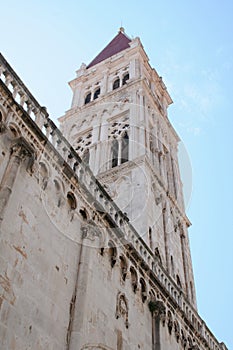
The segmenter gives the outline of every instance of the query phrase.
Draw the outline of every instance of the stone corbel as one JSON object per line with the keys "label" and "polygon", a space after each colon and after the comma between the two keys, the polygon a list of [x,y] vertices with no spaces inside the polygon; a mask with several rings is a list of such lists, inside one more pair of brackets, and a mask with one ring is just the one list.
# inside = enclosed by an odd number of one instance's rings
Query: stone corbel
{"label": "stone corbel", "polygon": [[35,158],[35,151],[33,147],[22,137],[18,137],[20,138],[16,139],[11,147],[11,155],[15,156],[15,157],[19,158],[20,161],[24,161],[27,157],[28,158],[27,169],[27,171],[32,173],[32,170]]}
{"label": "stone corbel", "polygon": [[4,172],[0,185],[0,225],[4,217],[4,214],[6,209],[13,189],[14,183],[18,173],[19,167],[22,161],[27,157],[32,157],[34,151],[32,147],[27,143],[23,137],[21,137],[15,140],[11,148],[11,152],[8,163]]}
{"label": "stone corbel", "polygon": [[94,246],[97,248],[101,248],[103,245],[103,235],[100,229],[95,224],[86,222],[88,223],[87,224],[82,226],[81,228],[82,238],[84,240],[88,240],[89,242],[88,246],[89,245]]}
{"label": "stone corbel", "polygon": [[153,317],[158,318],[163,321],[164,320],[165,322],[165,317],[166,309],[163,302],[159,300],[151,299],[148,304],[149,309]]}

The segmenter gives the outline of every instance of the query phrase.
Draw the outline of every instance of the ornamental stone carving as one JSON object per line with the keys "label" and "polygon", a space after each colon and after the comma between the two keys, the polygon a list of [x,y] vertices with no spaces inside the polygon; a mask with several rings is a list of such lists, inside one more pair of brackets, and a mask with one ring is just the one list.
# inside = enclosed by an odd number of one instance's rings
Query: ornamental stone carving
{"label": "ornamental stone carving", "polygon": [[119,292],[117,296],[116,309],[116,317],[117,319],[121,317],[122,318],[123,318],[126,328],[128,328],[129,325],[128,320],[128,302],[126,297],[124,293]]}
{"label": "ornamental stone carving", "polygon": [[104,246],[104,237],[102,232],[99,227],[94,224],[91,220],[87,220],[89,221],[84,225],[82,225],[81,229],[82,239],[89,242],[88,245],[98,248],[100,248]]}

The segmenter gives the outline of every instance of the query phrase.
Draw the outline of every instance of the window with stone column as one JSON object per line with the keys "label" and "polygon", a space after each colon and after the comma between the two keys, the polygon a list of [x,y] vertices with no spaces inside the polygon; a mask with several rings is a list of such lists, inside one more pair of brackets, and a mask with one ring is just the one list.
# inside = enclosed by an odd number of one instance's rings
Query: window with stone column
{"label": "window with stone column", "polygon": [[115,167],[124,163],[128,161],[129,159],[129,129],[128,118],[124,118],[124,119],[120,121],[116,121],[111,124],[109,128],[109,139],[111,147],[110,148],[110,167]]}

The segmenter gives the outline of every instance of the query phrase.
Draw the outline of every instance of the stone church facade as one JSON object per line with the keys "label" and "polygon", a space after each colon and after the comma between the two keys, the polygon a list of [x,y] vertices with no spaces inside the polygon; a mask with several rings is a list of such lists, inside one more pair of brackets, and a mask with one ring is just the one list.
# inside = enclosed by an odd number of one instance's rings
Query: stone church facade
{"label": "stone church facade", "polygon": [[2,55],[0,57],[0,268],[0,335],[1,349],[106,350],[163,350],[200,349],[227,350],[226,346],[218,341],[198,314],[188,235],[189,221],[185,212],[177,153],[179,138],[168,119],[167,110],[172,101],[162,79],[150,64],[139,38],[129,39],[122,28],[114,38],[89,65],[82,64],[70,84],[73,94],[72,106],[60,120],[60,129],[50,119],[45,107],[41,107]]}

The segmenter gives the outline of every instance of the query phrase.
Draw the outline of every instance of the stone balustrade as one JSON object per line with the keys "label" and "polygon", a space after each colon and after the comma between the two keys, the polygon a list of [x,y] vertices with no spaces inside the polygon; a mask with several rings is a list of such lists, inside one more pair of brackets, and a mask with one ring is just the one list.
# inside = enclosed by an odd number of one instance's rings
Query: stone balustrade
{"label": "stone balustrade", "polygon": [[73,148],[63,136],[60,131],[51,119],[50,119],[45,107],[42,108],[1,54],[0,53],[0,78],[11,93],[13,98],[24,110],[37,125],[49,142],[63,159],[65,165],[69,167],[71,176],[77,177],[79,185],[84,186],[88,194],[93,199],[93,204],[100,214],[111,224],[110,226],[123,244],[131,244],[136,250],[141,263],[148,271],[152,271],[151,275],[156,279],[165,290],[174,303],[178,304],[183,312],[186,318],[192,325],[197,336],[203,339],[209,349],[220,350],[224,348],[217,341],[195,310],[190,304],[182,291],[170,277],[160,263],[155,257],[153,253],[131,224],[126,216],[118,207],[95,177],[88,166],[84,164]]}
{"label": "stone balustrade", "polygon": [[45,107],[41,107],[37,101],[26,87],[24,84],[8,63],[0,53],[0,76],[1,80],[5,83],[6,87],[10,90],[15,101],[20,104],[23,108],[37,124],[41,127],[48,117],[48,114]]}

